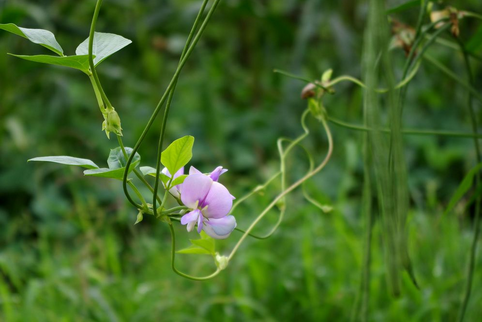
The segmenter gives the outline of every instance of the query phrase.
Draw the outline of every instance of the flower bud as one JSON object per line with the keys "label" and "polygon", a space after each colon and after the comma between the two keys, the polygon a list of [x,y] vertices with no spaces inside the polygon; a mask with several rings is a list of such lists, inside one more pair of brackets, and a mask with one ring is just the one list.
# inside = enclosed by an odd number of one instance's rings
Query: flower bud
{"label": "flower bud", "polygon": [[215,261],[217,266],[220,270],[224,270],[227,266],[229,262],[229,261],[228,257],[221,255],[218,253],[216,253],[215,257]]}
{"label": "flower bud", "polygon": [[106,112],[104,115],[104,119],[105,119],[103,123],[102,130],[105,130],[108,139],[111,131],[117,135],[122,136],[121,120],[118,114],[113,107],[111,108],[106,110]]}
{"label": "flower bud", "polygon": [[308,83],[303,89],[301,94],[301,98],[304,99],[310,98],[315,96],[315,90],[316,86],[312,83]]}

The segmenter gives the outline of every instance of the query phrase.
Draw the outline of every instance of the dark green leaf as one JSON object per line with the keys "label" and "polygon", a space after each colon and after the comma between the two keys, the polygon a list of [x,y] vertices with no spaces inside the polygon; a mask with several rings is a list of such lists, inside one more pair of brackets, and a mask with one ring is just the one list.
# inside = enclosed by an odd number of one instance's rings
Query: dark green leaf
{"label": "dark green leaf", "polygon": [[6,24],[0,24],[0,29],[2,29],[9,32],[25,38],[29,40],[34,43],[41,45],[50,50],[56,53],[61,56],[63,56],[63,50],[60,45],[57,41],[53,33],[47,30],[39,29],[32,29],[19,27],[11,23]]}
{"label": "dark green leaf", "polygon": [[420,5],[420,1],[418,0],[413,0],[401,4],[395,7],[391,8],[386,11],[387,14],[391,14],[401,12],[411,8],[416,7]]}
{"label": "dark green leaf", "polygon": [[472,168],[464,178],[458,187],[454,194],[450,200],[446,210],[445,209],[444,215],[450,212],[460,200],[468,191],[472,186],[473,184],[474,178],[477,174],[482,168],[482,163],[480,163],[473,168]]}
{"label": "dark green leaf", "polygon": [[51,162],[66,165],[83,167],[89,169],[98,169],[99,167],[92,161],[87,159],[71,157],[69,156],[47,156],[45,157],[38,157],[30,159],[27,161],[46,162]]}
{"label": "dark green leaf", "polygon": [[25,60],[36,62],[67,67],[68,67],[80,70],[86,73],[89,69],[88,56],[63,56],[39,55],[30,56],[28,55],[22,55],[8,54]]}
{"label": "dark green leaf", "polygon": [[[128,45],[132,43],[132,41],[116,34],[95,32],[94,36],[93,49],[93,55],[95,55],[94,64],[96,66],[110,56]],[[76,52],[77,55],[88,55],[89,37],[77,47]]]}
{"label": "dark green leaf", "polygon": [[184,166],[191,160],[192,156],[192,149],[194,142],[194,137],[190,136],[186,136],[176,140],[170,144],[168,148],[162,152],[161,160],[162,164],[166,167],[171,174],[175,173]]}

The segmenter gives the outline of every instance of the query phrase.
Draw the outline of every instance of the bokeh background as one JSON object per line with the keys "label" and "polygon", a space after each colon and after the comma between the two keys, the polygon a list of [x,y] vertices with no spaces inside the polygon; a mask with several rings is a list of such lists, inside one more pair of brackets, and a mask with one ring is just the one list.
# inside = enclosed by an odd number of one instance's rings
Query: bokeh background
{"label": "bokeh background", "polygon": [[[137,211],[125,201],[119,181],[83,177],[82,171],[53,164],[32,164],[25,161],[35,156],[68,155],[92,159],[103,166],[110,150],[118,145],[115,139],[108,140],[100,129],[102,121],[89,80],[81,72],[19,60],[5,53],[42,54],[48,51],[14,35],[0,31],[0,321],[348,321],[359,288],[362,253],[363,220],[360,216],[362,182],[361,133],[332,125],[336,149],[331,163],[307,185],[310,193],[319,201],[334,206],[328,215],[306,202],[298,191],[290,195],[286,219],[272,238],[264,241],[248,239],[227,269],[214,279],[203,283],[186,280],[170,271],[170,232],[165,224],[146,216],[143,222],[134,226]],[[303,83],[272,72],[276,67],[315,80],[325,70],[333,67],[335,76],[347,74],[360,78],[360,63],[367,9],[366,1],[283,0],[226,0],[221,3],[201,42],[181,75],[167,129],[167,142],[188,134],[196,137],[192,164],[206,173],[220,164],[229,169],[221,181],[239,198],[278,170],[276,139],[281,136],[293,137],[301,133],[299,118],[307,103],[299,98]],[[409,218],[410,252],[421,288],[417,291],[405,275],[401,298],[392,298],[387,289],[379,226],[374,228],[370,315],[372,321],[453,321],[456,316],[465,279],[465,266],[472,234],[473,209],[461,206],[448,216],[441,216],[447,202],[466,172],[476,163],[472,140],[465,139],[405,136],[411,203]],[[133,40],[132,44],[103,63],[98,69],[105,90],[122,118],[125,144],[131,147],[136,141],[174,71],[180,52],[201,2],[194,0],[105,0],[96,30],[120,34]],[[410,87],[403,122],[408,128],[441,129],[470,132],[470,120],[464,104],[466,91],[425,62]],[[73,54],[77,45],[87,38],[95,1],[0,0],[0,23],[52,30],[67,54]],[[340,84],[324,103],[330,115],[359,125],[362,121],[362,90],[351,84]],[[273,190],[255,198],[236,213],[239,228],[246,228],[279,188],[275,183]],[[482,256],[479,252],[473,292],[466,321],[477,321],[482,315]],[[464,78],[462,54],[436,43],[428,52]],[[215,269],[210,257],[178,255],[177,263],[183,270],[199,276]],[[160,119],[140,150],[143,165],[154,166]],[[326,151],[326,140],[317,122],[309,121],[313,133],[307,145],[320,160]],[[480,21],[467,19],[461,22],[461,39],[466,43],[482,32]],[[300,176],[308,165],[301,152],[289,162],[291,181]],[[416,7],[393,16],[399,21],[414,26],[419,11]],[[449,1],[452,6],[482,13],[480,1]],[[227,254],[241,234],[235,231],[228,240],[217,243],[220,251]],[[278,215],[273,210],[256,230],[260,233],[268,231]],[[472,59],[477,87],[482,89],[481,59]],[[396,73],[400,74],[405,56],[402,50],[393,50]],[[179,225],[177,232],[179,248],[187,246],[190,235]],[[475,44],[474,52],[482,57],[480,42]],[[389,7],[402,3],[388,0]]]}

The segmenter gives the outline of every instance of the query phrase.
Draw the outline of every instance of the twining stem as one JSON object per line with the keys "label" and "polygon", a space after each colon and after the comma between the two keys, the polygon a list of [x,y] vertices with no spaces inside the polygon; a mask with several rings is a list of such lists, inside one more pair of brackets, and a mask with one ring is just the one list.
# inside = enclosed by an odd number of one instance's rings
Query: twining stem
{"label": "twining stem", "polygon": [[[481,210],[481,200],[482,196],[479,194],[476,198],[475,208],[474,233],[470,252],[469,261],[467,265],[467,277],[464,294],[458,318],[459,322],[463,322],[468,303],[470,299],[474,271],[476,258],[477,244],[480,232]],[[474,83],[473,76],[468,56],[464,46],[459,38],[457,38],[458,43],[463,54],[464,63],[466,70],[468,83],[471,89]],[[467,97],[467,105],[471,121],[473,134],[477,135],[477,129],[478,127],[476,114],[472,102],[472,91],[469,90]],[[474,137],[474,144],[478,163],[482,162],[482,157],[479,144],[478,139]],[[477,187],[481,181],[480,172],[477,172],[476,179],[473,187]]]}
{"label": "twining stem", "polygon": [[[154,189],[152,187],[144,177],[144,176],[138,169],[134,168],[133,171],[136,176],[151,192],[152,193],[154,193]],[[128,156],[124,145],[122,139],[123,138],[119,135],[116,135],[118,140],[119,146],[120,146],[124,156],[125,160],[127,160]],[[156,194],[156,197],[159,202],[161,202],[161,201],[160,197]]]}
{"label": "twining stem", "polygon": [[103,0],[97,0],[92,21],[89,35],[88,56],[90,71],[96,84],[101,96],[104,103],[108,108],[112,106],[110,102],[101,85],[100,80],[97,73],[93,59],[93,45],[95,32],[95,28],[98,17]]}
{"label": "twining stem", "polygon": [[172,222],[169,222],[169,227],[171,235],[171,266],[174,272],[179,275],[188,279],[194,280],[197,281],[202,281],[210,279],[214,277],[219,274],[221,270],[219,268],[213,273],[209,275],[201,277],[197,277],[186,274],[178,270],[175,266],[175,262],[176,246],[175,231]]}
{"label": "twining stem", "polygon": [[[401,133],[407,135],[436,136],[445,136],[463,138],[477,138],[482,139],[482,134],[477,134],[461,132],[449,131],[427,130],[402,129]],[[328,121],[338,126],[358,131],[362,131],[367,132],[373,130],[364,126],[348,123],[332,117],[328,117]],[[384,133],[391,133],[390,129],[380,129],[376,130]]]}
{"label": "twining stem", "polygon": [[[196,45],[199,41],[210,20],[220,1],[221,0],[215,0],[212,6],[208,12],[203,22],[194,38],[186,52],[184,57],[179,64],[168,86],[151,116],[148,122],[139,138],[134,147],[132,153],[127,161],[126,167],[128,168],[132,162],[135,154],[139,148],[153,124],[156,118],[162,107],[166,101],[170,92],[173,88],[183,68],[193,51]],[[129,193],[125,190],[127,183],[127,172],[125,172],[123,180],[124,192]]]}
{"label": "twining stem", "polygon": [[316,174],[325,167],[331,157],[333,150],[333,141],[331,133],[326,120],[323,118],[321,121],[326,132],[328,140],[328,151],[326,156],[322,163],[312,171],[294,183],[289,187],[278,195],[270,204],[252,223],[246,231],[239,240],[228,257],[228,261],[231,260],[241,245],[248,235],[254,228],[263,217],[283,198],[289,193],[299,186],[304,182]]}
{"label": "twining stem", "polygon": [[[168,116],[173,97],[177,83],[177,78],[173,84],[172,88],[169,93],[164,113],[159,137],[156,164],[156,177],[154,189],[153,194],[153,207],[154,215],[157,215],[157,211],[156,198],[159,186],[161,167],[161,159],[163,147],[163,142],[165,134],[165,130]],[[192,41],[194,34],[198,27],[202,16],[209,0],[204,0],[194,22],[180,57],[180,62],[185,58],[188,48]],[[168,189],[166,189],[163,202],[162,201],[161,207],[163,207],[166,200],[167,195],[169,194]],[[174,177],[174,174],[171,174],[171,182]]]}

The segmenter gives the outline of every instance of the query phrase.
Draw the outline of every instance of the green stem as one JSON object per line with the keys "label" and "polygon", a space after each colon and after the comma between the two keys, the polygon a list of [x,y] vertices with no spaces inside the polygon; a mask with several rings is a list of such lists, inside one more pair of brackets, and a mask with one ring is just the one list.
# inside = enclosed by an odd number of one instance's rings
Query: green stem
{"label": "green stem", "polygon": [[[460,138],[477,138],[482,139],[482,134],[477,134],[460,132],[448,131],[426,130],[406,129],[402,129],[402,133],[406,135],[439,136],[446,136]],[[367,132],[373,130],[366,127],[345,122],[329,116],[328,120],[332,123],[341,127],[342,127],[358,131],[362,131]],[[388,129],[381,129],[378,131],[385,133],[389,133],[392,132]]]}
{"label": "green stem", "polygon": [[100,110],[102,114],[106,114],[105,105],[103,101],[102,96],[100,93],[99,89],[95,80],[92,73],[91,72],[88,76],[91,82]]}
{"label": "green stem", "polygon": [[169,223],[169,227],[171,235],[171,266],[173,271],[177,274],[185,278],[192,280],[198,281],[202,281],[210,279],[214,277],[219,274],[221,270],[218,269],[213,273],[209,275],[202,277],[197,277],[186,274],[178,270],[175,266],[175,248],[176,250],[175,241],[176,243],[175,235],[175,231],[173,226],[172,223]]}
{"label": "green stem", "polygon": [[[467,277],[463,299],[459,313],[458,320],[460,322],[464,321],[465,314],[470,298],[473,281],[474,270],[475,266],[477,246],[480,231],[481,209],[481,200],[482,196],[478,194],[476,201],[474,228],[474,234],[470,251],[469,261],[467,265]],[[472,91],[468,90],[467,101],[467,105],[472,125],[472,131],[476,136],[478,127],[476,114],[472,102]],[[469,58],[462,42],[457,38],[458,43],[463,54],[465,69],[466,67],[467,79],[471,89],[474,83],[473,76],[470,64]],[[479,144],[478,139],[474,137],[474,144],[478,163],[482,162],[482,157]],[[480,172],[478,172],[475,179],[474,187],[477,187],[481,179]]]}

